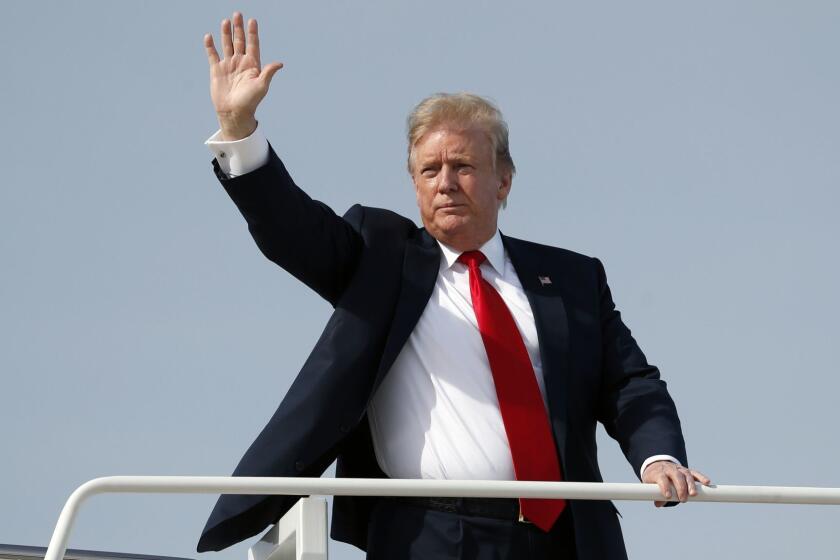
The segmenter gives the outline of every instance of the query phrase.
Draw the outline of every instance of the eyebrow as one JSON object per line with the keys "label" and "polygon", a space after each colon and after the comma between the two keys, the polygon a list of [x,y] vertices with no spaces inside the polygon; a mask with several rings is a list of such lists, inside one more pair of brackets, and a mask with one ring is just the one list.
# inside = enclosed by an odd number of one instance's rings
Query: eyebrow
{"label": "eyebrow", "polygon": [[[456,153],[450,154],[447,160],[458,163],[471,162],[472,158],[468,154],[464,153]],[[425,159],[421,158],[418,162],[422,165],[438,162],[441,158],[436,155]]]}

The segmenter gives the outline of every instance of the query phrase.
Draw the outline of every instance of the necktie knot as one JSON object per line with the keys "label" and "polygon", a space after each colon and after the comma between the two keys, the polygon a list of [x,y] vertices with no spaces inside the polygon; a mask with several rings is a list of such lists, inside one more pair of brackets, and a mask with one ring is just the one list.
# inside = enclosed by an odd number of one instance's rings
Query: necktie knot
{"label": "necktie knot", "polygon": [[458,258],[457,261],[466,265],[471,269],[479,267],[486,259],[485,255],[480,251],[477,250],[473,251],[467,251],[461,254]]}

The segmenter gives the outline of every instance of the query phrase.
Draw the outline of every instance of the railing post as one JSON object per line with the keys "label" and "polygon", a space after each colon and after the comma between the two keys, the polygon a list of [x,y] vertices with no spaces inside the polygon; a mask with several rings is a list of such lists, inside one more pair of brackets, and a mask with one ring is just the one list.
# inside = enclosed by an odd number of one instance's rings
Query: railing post
{"label": "railing post", "polygon": [[328,535],[327,504],[324,498],[302,498],[248,550],[248,560],[327,560]]}

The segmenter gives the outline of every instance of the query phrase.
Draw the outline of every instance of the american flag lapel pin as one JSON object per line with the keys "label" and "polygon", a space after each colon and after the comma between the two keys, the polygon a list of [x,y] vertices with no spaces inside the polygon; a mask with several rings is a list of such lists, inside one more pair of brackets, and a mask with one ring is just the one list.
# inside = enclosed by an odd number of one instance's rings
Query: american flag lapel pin
{"label": "american flag lapel pin", "polygon": [[552,284],[552,282],[549,276],[547,276],[539,275],[538,278],[540,282],[542,287],[544,287]]}

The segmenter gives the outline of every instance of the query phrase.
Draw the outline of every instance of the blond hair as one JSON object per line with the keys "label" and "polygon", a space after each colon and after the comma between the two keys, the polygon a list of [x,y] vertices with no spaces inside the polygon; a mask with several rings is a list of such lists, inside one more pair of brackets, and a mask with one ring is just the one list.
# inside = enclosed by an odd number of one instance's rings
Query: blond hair
{"label": "blond hair", "polygon": [[515,166],[509,151],[508,127],[502,116],[501,112],[495,104],[475,94],[461,92],[459,93],[437,93],[422,100],[410,113],[407,120],[408,158],[408,171],[412,174],[414,147],[423,136],[434,129],[443,126],[463,129],[478,128],[487,135],[492,147],[494,170],[500,165],[513,175],[515,171]]}

